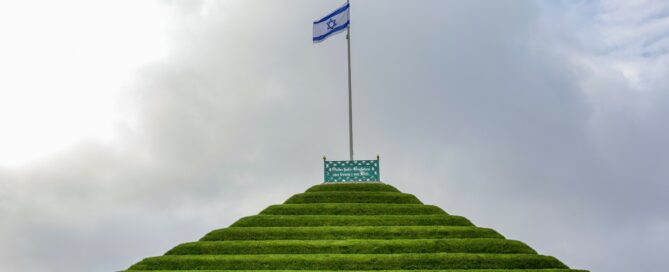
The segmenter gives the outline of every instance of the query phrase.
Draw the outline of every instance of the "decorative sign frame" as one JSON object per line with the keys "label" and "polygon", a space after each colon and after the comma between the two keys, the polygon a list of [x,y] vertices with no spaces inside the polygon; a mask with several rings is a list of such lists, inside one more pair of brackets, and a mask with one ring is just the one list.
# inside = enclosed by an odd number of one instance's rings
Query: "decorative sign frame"
{"label": "decorative sign frame", "polygon": [[327,161],[324,156],[324,183],[350,182],[380,182],[379,159],[378,155],[376,160],[362,160],[340,161]]}

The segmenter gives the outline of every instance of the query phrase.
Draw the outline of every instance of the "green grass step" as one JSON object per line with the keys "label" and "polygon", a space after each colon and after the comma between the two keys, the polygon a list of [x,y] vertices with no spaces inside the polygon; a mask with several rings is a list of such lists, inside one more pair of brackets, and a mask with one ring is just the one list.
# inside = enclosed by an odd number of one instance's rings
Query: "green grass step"
{"label": "green grass step", "polygon": [[569,268],[553,257],[531,254],[479,254],[457,253],[433,253],[429,254],[335,254],[271,255],[169,255],[157,257],[147,258],[132,266],[130,270],[176,270],[180,269],[203,270],[254,270],[258,269],[273,270],[374,270],[455,269],[520,269]]}
{"label": "green grass step", "polygon": [[401,192],[394,187],[390,185],[378,182],[368,182],[366,183],[332,183],[316,185],[310,188],[305,192],[320,192],[343,191],[366,191],[389,192]]}
{"label": "green grass step", "polygon": [[269,206],[259,214],[266,215],[412,215],[435,214],[446,214],[441,208],[432,205],[414,204],[390,204],[368,203],[315,203],[313,204],[286,204]]}
{"label": "green grass step", "polygon": [[362,191],[358,192],[344,191],[329,191],[327,192],[312,192],[297,194],[289,198],[284,204],[324,203],[376,203],[399,204],[423,204],[414,195],[395,192],[370,192]]}
{"label": "green grass step", "polygon": [[449,226],[472,226],[471,222],[465,218],[460,216],[444,215],[379,215],[365,216],[343,215],[257,215],[242,218],[230,226],[233,227],[282,227],[293,226],[297,227],[318,226],[430,226],[434,225]]}
{"label": "green grass step", "polygon": [[[459,269],[443,269],[441,270],[346,270],[346,272],[589,272],[586,270],[564,269],[465,269],[467,270]],[[151,270],[154,272],[331,272],[340,271],[342,270]],[[142,271],[140,270],[125,270],[128,271]]]}
{"label": "green grass step", "polygon": [[259,241],[227,241],[195,242],[182,244],[167,252],[166,255],[210,255],[233,254],[385,254],[408,253],[438,253],[442,252],[457,253],[503,253],[508,254],[512,253],[535,254],[537,253],[522,242],[502,239],[487,239],[422,239],[368,240],[281,240]]}
{"label": "green grass step", "polygon": [[352,226],[336,226],[334,227],[274,227],[270,228],[262,227],[231,227],[212,231],[203,237],[200,241],[245,240],[317,240],[370,239],[446,239],[469,238],[492,238],[503,239],[504,237],[492,229],[469,226]]}

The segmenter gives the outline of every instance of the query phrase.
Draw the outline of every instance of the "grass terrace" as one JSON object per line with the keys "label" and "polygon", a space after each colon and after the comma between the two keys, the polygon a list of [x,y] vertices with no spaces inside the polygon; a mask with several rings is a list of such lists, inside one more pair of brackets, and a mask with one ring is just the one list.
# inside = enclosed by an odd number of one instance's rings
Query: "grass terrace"
{"label": "grass terrace", "polygon": [[413,195],[402,193],[394,187],[378,182],[362,183],[344,183],[315,185],[303,193],[290,197],[284,204],[272,205],[259,214],[242,218],[228,227],[212,231],[197,241],[178,245],[162,256],[147,258],[131,266],[127,271],[184,272],[260,272],[264,271],[291,272],[295,271],[308,272],[316,271],[405,272],[586,272],[570,269],[554,257],[541,255],[522,242],[507,239],[492,229],[478,227],[462,216],[450,215],[437,206],[425,205]]}

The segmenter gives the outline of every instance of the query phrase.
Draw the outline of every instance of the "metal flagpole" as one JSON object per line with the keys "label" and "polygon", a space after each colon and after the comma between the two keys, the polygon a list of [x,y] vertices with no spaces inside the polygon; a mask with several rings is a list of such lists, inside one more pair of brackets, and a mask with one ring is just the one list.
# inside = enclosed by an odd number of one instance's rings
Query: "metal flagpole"
{"label": "metal flagpole", "polygon": [[[347,34],[348,60],[348,91],[349,113],[349,129],[350,157],[351,162],[354,160],[353,143],[353,130],[352,121],[353,123],[352,114],[352,95],[351,72],[351,52],[350,29],[351,26],[350,21],[350,11],[351,9],[349,5],[349,25],[347,28]],[[349,0],[347,0],[347,4],[349,4]]]}

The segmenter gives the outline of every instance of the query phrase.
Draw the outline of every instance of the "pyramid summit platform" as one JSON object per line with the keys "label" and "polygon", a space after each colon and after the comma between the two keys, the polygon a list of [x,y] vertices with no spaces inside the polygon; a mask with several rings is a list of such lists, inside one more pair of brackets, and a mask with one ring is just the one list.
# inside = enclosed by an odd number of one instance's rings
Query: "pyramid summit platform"
{"label": "pyramid summit platform", "polygon": [[586,270],[573,270],[554,257],[541,255],[522,242],[507,239],[492,229],[478,227],[462,216],[450,215],[437,206],[426,205],[413,195],[403,193],[392,186],[378,182],[362,183],[338,183],[315,185],[303,193],[294,195],[283,204],[270,206],[257,215],[242,218],[229,227],[212,231],[196,242],[185,243],[175,247],[162,256],[146,258],[125,271],[206,271],[210,272],[239,271],[384,271],[503,272],[574,272]]}

